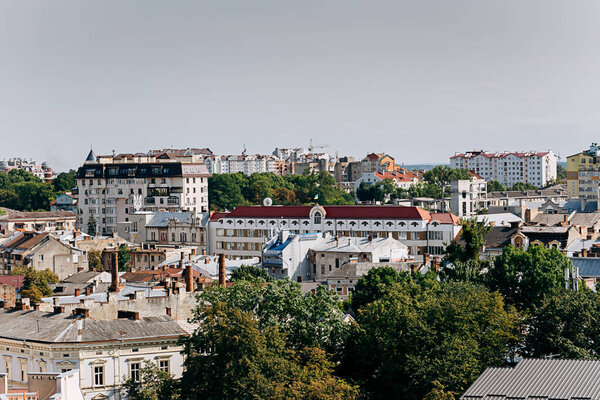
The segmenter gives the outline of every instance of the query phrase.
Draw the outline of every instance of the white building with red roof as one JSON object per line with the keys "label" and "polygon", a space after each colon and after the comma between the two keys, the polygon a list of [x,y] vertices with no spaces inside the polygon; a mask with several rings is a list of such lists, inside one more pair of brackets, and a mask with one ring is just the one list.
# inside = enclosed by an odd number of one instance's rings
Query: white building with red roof
{"label": "white building with red roof", "polygon": [[260,257],[263,246],[279,231],[286,230],[296,234],[320,232],[327,232],[340,237],[392,237],[400,241],[408,247],[408,254],[417,261],[422,260],[425,254],[442,255],[446,244],[454,239],[460,232],[459,218],[449,213],[430,213],[420,208],[388,205],[382,206],[357,205],[353,206],[316,206],[240,206],[229,212],[212,214],[209,223],[209,252],[215,254],[223,253],[230,258]]}
{"label": "white building with red roof", "polygon": [[473,171],[481,176],[487,181],[498,181],[503,185],[508,187],[520,182],[529,183],[537,187],[541,187],[556,179],[557,157],[552,151],[542,152],[531,151],[527,152],[504,152],[490,153],[481,150],[462,153],[457,153],[450,157],[450,166],[453,168],[464,168]]}
{"label": "white building with red roof", "polygon": [[362,182],[371,185],[380,182],[386,179],[390,179],[394,183],[396,187],[408,190],[412,186],[421,182],[423,180],[418,176],[410,171],[396,172],[366,172],[354,182],[354,190],[356,192]]}

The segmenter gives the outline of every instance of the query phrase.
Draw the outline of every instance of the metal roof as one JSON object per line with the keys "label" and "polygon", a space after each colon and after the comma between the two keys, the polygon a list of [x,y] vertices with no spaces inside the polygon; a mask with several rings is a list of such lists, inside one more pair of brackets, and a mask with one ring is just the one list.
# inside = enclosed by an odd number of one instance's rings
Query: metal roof
{"label": "metal roof", "polygon": [[583,258],[575,257],[570,259],[574,266],[578,268],[579,272],[579,275],[583,278],[600,277],[600,258]]}
{"label": "metal roof", "polygon": [[562,360],[540,359],[523,359],[513,368],[488,368],[482,374],[461,397],[461,400],[522,399],[534,398],[539,399],[563,399],[567,400],[584,399],[596,400],[600,399],[600,361],[592,360]]}

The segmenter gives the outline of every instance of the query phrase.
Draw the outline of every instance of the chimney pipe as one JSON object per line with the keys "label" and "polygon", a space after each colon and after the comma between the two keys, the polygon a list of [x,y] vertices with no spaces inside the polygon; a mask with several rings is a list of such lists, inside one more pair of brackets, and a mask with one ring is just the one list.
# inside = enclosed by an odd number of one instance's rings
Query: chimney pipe
{"label": "chimney pipe", "polygon": [[75,297],[81,296],[80,295],[80,289],[76,288],[74,293]]}
{"label": "chimney pipe", "polygon": [[91,289],[90,287],[86,287],[85,290],[85,294],[86,296],[90,296],[91,294]]}
{"label": "chimney pipe", "polygon": [[226,284],[225,263],[225,255],[223,254],[219,254],[218,262],[219,268],[219,285],[221,286],[225,286]]}
{"label": "chimney pipe", "polygon": [[207,255],[206,250],[207,249],[203,249],[202,251],[202,255],[205,256]]}
{"label": "chimney pipe", "polygon": [[118,253],[114,253],[113,256],[112,268],[111,275],[111,285],[110,290],[115,292],[119,292],[120,288],[119,285],[118,264]]}
{"label": "chimney pipe", "polygon": [[192,292],[194,291],[193,272],[192,264],[190,262],[187,266],[186,264],[185,275],[186,291],[188,292]]}

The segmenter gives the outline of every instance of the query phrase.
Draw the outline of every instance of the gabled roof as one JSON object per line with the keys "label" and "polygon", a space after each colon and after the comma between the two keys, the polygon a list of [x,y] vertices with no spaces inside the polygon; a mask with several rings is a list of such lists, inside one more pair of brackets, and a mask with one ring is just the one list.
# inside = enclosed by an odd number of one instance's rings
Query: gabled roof
{"label": "gabled roof", "polygon": [[6,242],[0,245],[0,249],[5,250],[28,250],[34,247],[50,236],[48,232],[41,233],[29,232],[19,232]]}
{"label": "gabled roof", "polygon": [[500,400],[520,398],[525,399],[600,399],[600,360],[569,360],[547,359],[523,359],[513,368],[508,367],[498,368],[487,368],[460,398],[462,400],[476,400],[489,399]]}

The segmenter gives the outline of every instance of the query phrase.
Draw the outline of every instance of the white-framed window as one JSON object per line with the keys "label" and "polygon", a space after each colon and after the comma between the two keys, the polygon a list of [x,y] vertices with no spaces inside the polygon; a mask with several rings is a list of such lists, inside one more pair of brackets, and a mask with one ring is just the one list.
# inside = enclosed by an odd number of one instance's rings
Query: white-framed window
{"label": "white-framed window", "polygon": [[140,363],[138,362],[134,362],[129,364],[129,373],[130,379],[131,379],[136,382],[140,382]]}
{"label": "white-framed window", "polygon": [[93,372],[94,386],[104,386],[104,366],[94,366],[93,368]]}
{"label": "white-framed window", "polygon": [[158,365],[159,370],[163,371],[167,373],[170,373],[170,364],[169,360],[165,359],[166,360],[159,360]]}

